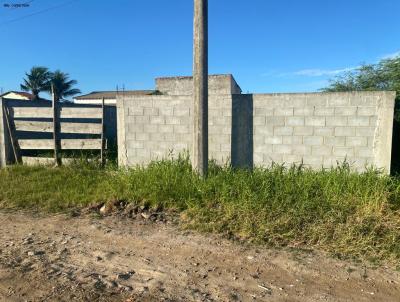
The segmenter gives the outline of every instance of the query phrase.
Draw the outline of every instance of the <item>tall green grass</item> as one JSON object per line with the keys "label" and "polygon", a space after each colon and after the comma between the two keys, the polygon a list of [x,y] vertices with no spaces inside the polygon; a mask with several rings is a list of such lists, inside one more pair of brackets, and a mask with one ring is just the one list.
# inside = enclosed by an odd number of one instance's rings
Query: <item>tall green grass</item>
{"label": "tall green grass", "polygon": [[51,211],[62,211],[72,207],[80,207],[97,202],[119,200],[176,210],[181,213],[182,226],[202,231],[223,233],[232,238],[275,246],[289,246],[314,247],[344,256],[382,260],[400,261],[400,179],[383,175],[372,169],[360,174],[354,172],[345,164],[329,170],[313,171],[300,166],[286,167],[275,165],[267,169],[241,170],[211,164],[208,178],[203,179],[194,174],[188,160],[182,158],[153,162],[147,166],[124,170],[113,168],[103,170],[89,164],[58,168],[16,166],[0,171],[0,203],[1,207],[33,208]]}

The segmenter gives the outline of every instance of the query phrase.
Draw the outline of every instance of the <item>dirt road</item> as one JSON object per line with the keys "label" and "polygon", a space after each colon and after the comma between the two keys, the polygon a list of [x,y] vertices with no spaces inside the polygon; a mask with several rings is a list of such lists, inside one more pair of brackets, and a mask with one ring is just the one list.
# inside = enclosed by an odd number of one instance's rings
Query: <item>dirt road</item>
{"label": "dirt road", "polygon": [[71,217],[64,215],[35,217],[31,214],[0,212],[0,301],[387,301],[400,301],[400,273],[386,268],[374,269],[334,259],[321,253],[281,251],[254,247],[247,247],[210,235],[200,235],[181,231],[175,226],[160,222],[152,222],[143,218],[137,219],[109,217],[101,219],[87,216]]}

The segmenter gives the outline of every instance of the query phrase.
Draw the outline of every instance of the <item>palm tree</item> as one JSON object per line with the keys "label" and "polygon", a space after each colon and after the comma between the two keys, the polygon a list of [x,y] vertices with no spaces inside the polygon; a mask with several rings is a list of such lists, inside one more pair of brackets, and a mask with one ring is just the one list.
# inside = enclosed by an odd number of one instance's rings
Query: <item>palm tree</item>
{"label": "palm tree", "polygon": [[[66,100],[67,97],[71,97],[82,92],[78,89],[72,87],[77,84],[77,80],[70,80],[69,78],[69,74],[67,73],[62,72],[59,70],[54,71],[56,72],[51,73],[50,81],[54,88],[54,92],[55,100],[58,101],[62,100]],[[51,93],[51,87],[47,90]]]}
{"label": "palm tree", "polygon": [[51,73],[49,72],[48,68],[40,66],[35,66],[31,68],[30,73],[25,73],[26,77],[23,84],[19,85],[23,91],[31,92],[33,96],[33,100],[37,100],[41,98],[39,98],[39,93],[43,91],[48,91],[50,86],[50,81],[49,83]]}

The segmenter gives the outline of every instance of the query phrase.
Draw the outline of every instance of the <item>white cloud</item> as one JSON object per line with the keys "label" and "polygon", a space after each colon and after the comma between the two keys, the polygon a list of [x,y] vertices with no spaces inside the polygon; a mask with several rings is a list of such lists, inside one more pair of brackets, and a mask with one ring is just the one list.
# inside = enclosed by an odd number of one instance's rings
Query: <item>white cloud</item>
{"label": "white cloud", "polygon": [[399,51],[392,53],[381,56],[381,59],[392,59],[397,57],[400,56],[400,49]]}
{"label": "white cloud", "polygon": [[[355,67],[351,67],[335,69],[324,69],[316,68],[304,69],[296,71],[288,72],[280,72],[273,70],[261,74],[262,77],[267,77],[280,78],[297,76],[304,77],[330,77],[338,75],[347,72],[353,71],[361,67],[356,65]],[[383,59],[392,59],[400,56],[400,50],[395,52],[382,55],[376,63]]]}
{"label": "white cloud", "polygon": [[281,73],[283,72],[270,71],[262,74],[261,76],[266,77],[275,77],[277,78],[298,76],[303,77],[316,77],[333,76],[338,75],[342,73],[352,71],[360,67],[358,66],[354,67],[352,67],[337,69],[321,69],[317,68],[313,69],[304,69],[296,71]]}
{"label": "white cloud", "polygon": [[291,73],[292,75],[303,76],[313,77],[332,76],[337,75],[346,72],[352,71],[358,68],[359,67],[347,67],[349,68],[333,69],[305,69],[297,71]]}

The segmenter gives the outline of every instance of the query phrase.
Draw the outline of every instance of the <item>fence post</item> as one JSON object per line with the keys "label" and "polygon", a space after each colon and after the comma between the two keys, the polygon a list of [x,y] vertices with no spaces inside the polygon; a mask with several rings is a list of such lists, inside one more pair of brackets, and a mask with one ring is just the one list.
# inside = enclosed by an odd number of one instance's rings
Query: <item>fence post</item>
{"label": "fence post", "polygon": [[60,149],[59,128],[60,123],[59,118],[59,113],[58,102],[55,95],[53,82],[51,85],[52,95],[52,99],[53,119],[53,129],[54,149],[54,157],[56,167],[61,165]]}
{"label": "fence post", "polygon": [[104,167],[106,161],[105,156],[105,118],[105,100],[103,96],[102,101],[102,123],[101,142],[101,166]]}
{"label": "fence post", "polygon": [[7,164],[7,154],[6,156],[7,151],[6,144],[6,137],[5,120],[3,104],[4,100],[0,97],[0,168],[5,167]]}
{"label": "fence post", "polygon": [[22,160],[20,152],[17,141],[14,127],[14,123],[11,123],[10,112],[10,111],[6,103],[3,103],[2,108],[5,119],[6,125],[7,126],[9,142],[11,143],[12,151],[13,151],[14,159],[16,163],[21,164]]}

